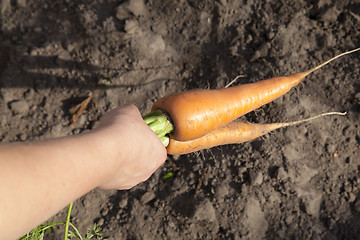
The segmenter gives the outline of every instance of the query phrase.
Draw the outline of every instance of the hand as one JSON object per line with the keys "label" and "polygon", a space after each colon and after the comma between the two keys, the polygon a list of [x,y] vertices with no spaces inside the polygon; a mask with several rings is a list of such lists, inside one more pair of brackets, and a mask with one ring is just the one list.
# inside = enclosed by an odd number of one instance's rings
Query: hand
{"label": "hand", "polygon": [[67,204],[97,187],[109,189],[128,189],[145,180],[166,160],[166,150],[156,135],[144,122],[137,108],[131,105],[127,105],[113,110],[104,115],[97,128],[84,134],[79,135],[34,142],[7,144],[0,144],[0,179],[3,184],[0,185],[0,225],[1,239],[14,239],[29,231],[35,226],[61,210]]}
{"label": "hand", "polygon": [[101,120],[99,126],[93,131],[104,140],[107,146],[103,151],[103,155],[105,159],[101,159],[111,171],[106,180],[98,187],[106,189],[128,189],[148,179],[164,162],[167,156],[166,150],[157,136],[147,125],[143,120],[141,114],[135,106],[131,105],[126,105],[122,107],[114,109],[105,114]]}

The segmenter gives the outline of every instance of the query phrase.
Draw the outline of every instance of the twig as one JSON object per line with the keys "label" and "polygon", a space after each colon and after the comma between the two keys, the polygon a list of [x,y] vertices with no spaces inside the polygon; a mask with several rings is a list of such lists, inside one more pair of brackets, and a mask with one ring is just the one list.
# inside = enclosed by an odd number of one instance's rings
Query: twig
{"label": "twig", "polygon": [[205,177],[207,171],[207,167],[205,167],[203,171],[201,176],[200,177],[199,181],[196,188],[195,194],[197,194],[201,187],[202,187],[203,181]]}
{"label": "twig", "polygon": [[79,104],[73,107],[69,110],[69,112],[72,116],[70,124],[70,126],[74,124],[79,118],[83,113],[86,108],[92,99],[93,97],[93,95],[91,95]]}

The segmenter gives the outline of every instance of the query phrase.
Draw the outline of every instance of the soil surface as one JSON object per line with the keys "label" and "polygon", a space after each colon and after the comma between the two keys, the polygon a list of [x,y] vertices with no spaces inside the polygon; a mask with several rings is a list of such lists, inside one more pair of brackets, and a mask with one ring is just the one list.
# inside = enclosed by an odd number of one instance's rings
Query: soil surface
{"label": "soil surface", "polygon": [[[155,100],[167,94],[197,88],[221,88],[238,75],[245,75],[236,81],[235,85],[306,70],[340,53],[360,46],[360,0],[281,0],[200,1],[196,0],[164,1],[146,0],[113,1],[1,0],[0,70],[0,141],[5,142],[26,141],[78,134],[93,128],[104,113],[110,109],[128,103],[134,104],[144,113],[148,113]],[[74,202],[72,221],[83,234],[94,222],[103,226],[103,236],[109,239],[360,239],[360,132],[359,128],[360,108],[360,53],[355,53],[334,62],[313,74],[283,97],[243,117],[244,121],[263,123],[296,120],[330,111],[347,111],[347,116],[330,116],[300,125],[278,130],[254,141],[243,144],[222,146],[195,154],[168,157],[168,161],[147,181],[127,191],[108,191],[96,189]],[[71,116],[69,110],[89,96],[93,99],[78,120],[70,126]],[[50,220],[64,221],[65,209]],[[174,173],[173,177],[163,180],[167,173]],[[58,239],[56,234],[48,239]]]}

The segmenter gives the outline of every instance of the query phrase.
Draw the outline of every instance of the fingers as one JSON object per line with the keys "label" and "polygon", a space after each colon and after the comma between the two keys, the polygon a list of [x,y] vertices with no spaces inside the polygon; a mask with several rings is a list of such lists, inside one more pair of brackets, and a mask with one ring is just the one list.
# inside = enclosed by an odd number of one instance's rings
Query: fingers
{"label": "fingers", "polygon": [[141,114],[136,106],[129,104],[112,110],[105,114],[98,127],[103,134],[110,143],[108,151],[112,152],[108,167],[113,169],[113,174],[111,174],[105,184],[102,184],[100,187],[108,189],[127,189],[140,183],[147,180],[165,161],[167,157],[167,153],[165,148],[157,136],[148,126],[143,120]]}

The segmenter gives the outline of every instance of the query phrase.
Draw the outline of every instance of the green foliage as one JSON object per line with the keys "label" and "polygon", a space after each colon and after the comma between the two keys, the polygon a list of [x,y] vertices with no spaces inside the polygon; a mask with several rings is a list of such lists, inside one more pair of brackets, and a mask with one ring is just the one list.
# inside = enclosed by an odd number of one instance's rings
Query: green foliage
{"label": "green foliage", "polygon": [[34,229],[30,232],[23,236],[24,237],[19,238],[19,240],[43,240],[44,237],[46,233],[51,235],[52,233],[51,229],[55,227],[55,226],[64,224],[63,222],[61,223],[48,223],[44,225],[40,225]]}
{"label": "green foliage", "polygon": [[101,226],[99,226],[96,224],[95,223],[92,229],[88,228],[86,236],[85,240],[86,239],[94,239],[92,238],[100,240],[102,239],[101,229]]}
{"label": "green foliage", "polygon": [[[58,230],[56,226],[64,225],[66,223],[64,222],[61,222],[57,223],[49,223],[42,225],[40,225],[22,237],[17,240],[43,240],[46,234],[47,235],[52,235],[54,230]],[[103,238],[102,237],[101,228],[102,227],[96,224],[91,228],[87,228],[87,232],[85,237],[81,236],[81,235],[77,228],[71,223],[70,224],[70,225],[73,230],[73,231],[69,230],[67,236],[68,239],[71,240],[79,239],[80,240],[107,240]]]}
{"label": "green foliage", "polygon": [[[64,222],[54,223],[48,223],[37,227],[22,237],[17,240],[43,240],[46,233],[47,234],[51,235],[52,234],[54,230],[58,230],[58,228],[54,228],[57,226],[64,225],[64,240],[72,240],[76,239],[83,240],[91,240],[89,239],[98,240],[106,240],[102,238],[101,229],[101,227],[96,224],[94,224],[93,228],[89,228],[88,227],[87,232],[85,237],[82,237],[82,236],[78,230],[75,225],[73,225],[70,221],[70,217],[73,204],[73,202],[69,205],[65,223]],[[71,229],[73,230],[69,230],[69,227],[73,228]]]}
{"label": "green foliage", "polygon": [[173,177],[175,174],[173,172],[169,172],[165,174],[162,178],[164,180],[166,180]]}

